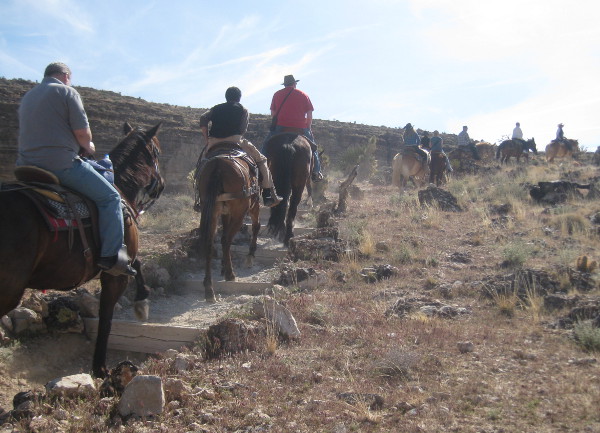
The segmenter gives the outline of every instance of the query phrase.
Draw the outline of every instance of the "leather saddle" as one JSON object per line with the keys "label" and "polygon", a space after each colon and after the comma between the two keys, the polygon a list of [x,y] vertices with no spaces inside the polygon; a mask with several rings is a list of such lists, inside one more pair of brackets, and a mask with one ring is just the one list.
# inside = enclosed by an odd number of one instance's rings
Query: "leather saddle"
{"label": "leather saddle", "polygon": [[[91,220],[95,218],[96,208],[93,201],[81,194],[60,185],[58,178],[50,172],[35,166],[17,166],[14,172],[17,182],[3,185],[3,190],[17,190],[31,199],[43,216],[50,230],[55,231],[66,230],[80,222],[87,228],[92,225]],[[65,224],[59,224],[62,220]]]}

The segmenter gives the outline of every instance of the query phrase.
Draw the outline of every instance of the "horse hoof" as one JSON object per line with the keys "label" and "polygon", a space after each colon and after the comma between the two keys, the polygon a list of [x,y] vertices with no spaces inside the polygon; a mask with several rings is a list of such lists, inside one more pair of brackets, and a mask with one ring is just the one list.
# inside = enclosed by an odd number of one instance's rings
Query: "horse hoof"
{"label": "horse hoof", "polygon": [[149,315],[149,303],[148,299],[147,299],[140,301],[136,301],[134,305],[134,312],[137,320],[145,322],[146,321],[148,321]]}
{"label": "horse hoof", "polygon": [[234,281],[236,280],[236,276],[233,274],[225,277],[226,281]]}
{"label": "horse hoof", "polygon": [[209,297],[205,298],[206,303],[210,303],[212,304],[217,303],[217,301],[215,297]]}

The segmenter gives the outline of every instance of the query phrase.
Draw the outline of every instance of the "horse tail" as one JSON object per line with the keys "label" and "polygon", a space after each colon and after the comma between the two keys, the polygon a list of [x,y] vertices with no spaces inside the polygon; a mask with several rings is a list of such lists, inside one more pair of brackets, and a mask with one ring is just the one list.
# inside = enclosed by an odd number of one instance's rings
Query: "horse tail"
{"label": "horse tail", "polygon": [[207,163],[202,172],[200,179],[204,178],[208,179],[208,183],[204,189],[201,180],[198,186],[204,190],[199,193],[202,194],[201,217],[199,238],[200,240],[199,250],[203,257],[209,257],[211,253],[214,235],[212,229],[216,199],[222,187],[222,174],[220,169],[218,160]]}
{"label": "horse tail", "polygon": [[277,163],[273,174],[273,179],[277,192],[283,199],[278,205],[272,208],[268,223],[268,227],[269,233],[276,236],[280,233],[285,230],[285,219],[288,207],[289,198],[291,194],[292,186],[292,178],[293,164],[296,151],[292,143],[283,143],[277,150],[277,155],[276,159]]}
{"label": "horse tail", "polygon": [[495,158],[498,159],[500,158],[501,152],[503,148],[504,144],[504,142],[502,142],[498,147],[496,153]]}

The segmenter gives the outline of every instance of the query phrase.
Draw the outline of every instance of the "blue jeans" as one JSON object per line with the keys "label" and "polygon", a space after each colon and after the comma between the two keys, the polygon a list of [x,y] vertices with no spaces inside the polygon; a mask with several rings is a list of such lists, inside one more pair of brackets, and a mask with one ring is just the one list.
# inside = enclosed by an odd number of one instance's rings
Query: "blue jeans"
{"label": "blue jeans", "polygon": [[[320,173],[321,169],[321,164],[320,159],[318,154],[318,150],[314,150],[313,153],[314,162],[313,173]],[[264,148],[267,141],[275,134],[283,132],[284,126],[277,125],[274,131],[270,131],[263,144],[261,151],[264,155]],[[302,128],[303,134],[304,136],[314,143],[316,143],[314,137],[310,128]]]}
{"label": "blue jeans", "polygon": [[124,226],[120,195],[112,185],[87,162],[75,159],[71,168],[60,170],[49,170],[58,177],[62,185],[81,193],[94,201],[98,209],[99,223],[99,232],[101,244],[101,257],[110,257],[116,255],[123,244],[124,232]]}

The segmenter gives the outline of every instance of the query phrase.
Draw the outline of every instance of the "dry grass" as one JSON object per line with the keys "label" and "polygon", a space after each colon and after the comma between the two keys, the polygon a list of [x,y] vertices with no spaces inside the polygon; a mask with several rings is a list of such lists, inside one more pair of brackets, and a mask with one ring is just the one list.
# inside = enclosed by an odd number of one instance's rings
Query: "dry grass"
{"label": "dry grass", "polygon": [[[505,172],[491,179],[471,176],[451,180],[446,189],[456,195],[466,212],[455,213],[419,207],[415,188],[398,197],[395,187],[376,187],[368,200],[351,201],[349,213],[340,223],[340,236],[357,250],[338,263],[326,262],[299,263],[295,266],[312,266],[329,273],[340,270],[348,275],[347,282],[330,284],[313,291],[295,291],[282,298],[296,319],[303,336],[298,342],[277,341],[273,327],[259,350],[216,361],[203,361],[201,345],[190,352],[196,366],[178,378],[191,386],[214,391],[214,400],[188,396],[153,420],[130,420],[118,428],[106,413],[85,421],[74,421],[66,431],[175,431],[239,432],[262,431],[287,432],[502,432],[600,431],[600,378],[597,365],[570,361],[593,356],[593,343],[575,344],[568,333],[545,326],[554,317],[543,308],[543,288],[536,282],[519,282],[513,291],[499,291],[489,286],[492,302],[480,296],[487,280],[529,267],[538,267],[553,272],[559,264],[574,266],[576,257],[596,251],[597,239],[589,235],[589,225],[581,224],[576,212],[542,216],[542,209],[521,192],[520,182],[554,178],[553,168],[533,164],[509,177]],[[453,317],[434,317],[418,309],[403,317],[385,313],[400,297],[437,300],[439,285],[453,285],[458,282],[445,303],[470,310],[469,314]],[[356,276],[362,268],[376,264],[391,264],[399,268],[399,276],[371,284]],[[510,202],[512,224],[501,226],[493,224],[488,205]],[[167,378],[175,375],[166,358],[149,359],[142,371]],[[93,413],[99,401],[79,402],[79,413]],[[557,230],[550,235],[540,232],[540,218],[545,217]],[[463,353],[457,348],[460,342],[471,342],[474,350]],[[383,240],[391,246],[388,252],[377,251],[373,246]],[[450,256],[459,251],[470,260],[454,261]],[[381,396],[384,405],[373,406],[371,395]],[[57,409],[50,402],[45,416],[50,418]],[[350,401],[338,397],[345,392],[358,396]],[[563,289],[571,287],[566,274]],[[597,341],[596,333],[584,341]],[[574,201],[570,206],[588,206]]]}

